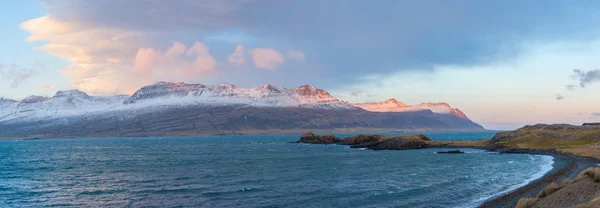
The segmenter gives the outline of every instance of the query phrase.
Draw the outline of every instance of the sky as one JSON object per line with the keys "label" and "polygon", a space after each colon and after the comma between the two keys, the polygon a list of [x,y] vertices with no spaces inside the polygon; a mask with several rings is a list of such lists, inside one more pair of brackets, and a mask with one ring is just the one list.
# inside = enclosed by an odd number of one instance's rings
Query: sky
{"label": "sky", "polygon": [[144,85],[165,81],[211,84],[228,83],[246,88],[269,84],[290,88],[308,84],[324,89],[341,99],[351,102],[365,102],[382,101],[392,97],[410,104],[426,102],[446,102],[464,111],[471,119],[489,129],[513,129],[527,124],[544,123],[565,123],[578,124],[600,120],[600,1],[534,0],[529,1],[427,0],[416,1],[398,0],[363,1],[359,0],[154,0],[90,1],[68,0],[24,0],[20,1],[0,1],[0,26],[3,30],[0,39],[0,96],[18,100],[31,95],[51,96],[59,90],[78,89],[93,95],[131,94]]}

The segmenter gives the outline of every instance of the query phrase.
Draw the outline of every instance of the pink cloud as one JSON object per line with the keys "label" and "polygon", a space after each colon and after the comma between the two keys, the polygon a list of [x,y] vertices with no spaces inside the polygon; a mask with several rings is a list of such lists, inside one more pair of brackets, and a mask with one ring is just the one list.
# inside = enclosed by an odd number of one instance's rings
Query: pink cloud
{"label": "pink cloud", "polygon": [[191,75],[214,75],[216,72],[216,61],[212,55],[210,54],[209,47],[203,43],[195,42],[193,46],[188,50],[187,55],[195,58],[192,64],[186,68],[185,68],[184,72]]}
{"label": "pink cloud", "polygon": [[269,70],[274,70],[280,65],[284,63],[285,61],[282,55],[277,51],[273,49],[269,48],[255,48],[250,51],[255,67],[258,68]]}
{"label": "pink cloud", "polygon": [[173,41],[173,46],[171,48],[170,47],[166,53],[167,56],[180,56],[184,54],[186,50],[186,46],[181,43],[176,41],[174,43]]}
{"label": "pink cloud", "polygon": [[187,76],[191,75],[196,76],[208,76],[216,74],[216,61],[212,55],[210,54],[209,47],[203,43],[197,42],[186,51],[184,45],[179,42],[174,42],[173,46],[169,48],[165,53],[152,48],[139,48],[135,58],[134,65],[135,65],[134,72],[137,75],[144,76],[163,77],[171,75],[176,75]]}
{"label": "pink cloud", "polygon": [[134,63],[134,73],[140,76],[148,76],[152,73],[152,68],[155,64],[158,53],[152,48],[140,48],[137,52]]}
{"label": "pink cloud", "polygon": [[245,64],[245,59],[244,46],[240,44],[236,46],[234,53],[231,54],[228,58],[228,62],[231,63],[239,65],[241,65]]}

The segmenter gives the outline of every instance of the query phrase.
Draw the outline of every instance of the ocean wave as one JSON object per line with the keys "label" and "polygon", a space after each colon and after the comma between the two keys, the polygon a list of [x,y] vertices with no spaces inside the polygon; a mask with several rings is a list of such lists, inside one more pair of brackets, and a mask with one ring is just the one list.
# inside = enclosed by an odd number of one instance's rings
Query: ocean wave
{"label": "ocean wave", "polygon": [[[541,159],[540,167],[540,171],[533,174],[528,178],[527,178],[522,182],[518,184],[509,187],[505,190],[496,193],[491,195],[481,197],[476,199],[465,205],[458,206],[455,208],[473,207],[477,207],[487,200],[488,200],[501,195],[517,189],[526,185],[533,181],[541,178],[547,173],[553,169],[554,161],[554,157],[546,155],[538,155]],[[530,160],[536,160],[536,158],[531,155],[529,155]]]}

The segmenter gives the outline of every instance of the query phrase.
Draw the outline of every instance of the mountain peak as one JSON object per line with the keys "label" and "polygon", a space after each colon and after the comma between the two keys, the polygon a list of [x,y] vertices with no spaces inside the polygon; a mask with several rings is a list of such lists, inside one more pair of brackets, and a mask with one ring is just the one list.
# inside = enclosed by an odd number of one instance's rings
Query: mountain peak
{"label": "mountain peak", "polygon": [[220,84],[216,84],[215,87],[221,89],[235,89],[239,87],[237,86],[232,84],[224,83],[218,83]]}
{"label": "mountain peak", "polygon": [[0,102],[18,102],[16,100],[8,99],[9,98],[0,97]]}
{"label": "mountain peak", "polygon": [[301,96],[302,97],[315,97],[321,99],[325,99],[338,100],[335,98],[330,94],[326,91],[315,87],[310,85],[303,85],[299,87],[294,89],[293,88],[294,93]]}
{"label": "mountain peak", "polygon": [[319,89],[311,85],[301,85],[303,86],[299,86],[298,89],[313,89],[311,90]]}
{"label": "mountain peak", "polygon": [[394,98],[390,98],[384,102],[391,103],[397,103],[398,101]]}
{"label": "mountain peak", "polygon": [[397,106],[407,106],[407,104],[401,101],[399,101],[394,98],[391,98],[387,100],[382,103],[389,104],[393,104]]}
{"label": "mountain peak", "polygon": [[57,92],[53,97],[53,98],[64,97],[73,97],[86,98],[90,96],[86,93],[76,89],[72,89],[74,90],[61,90],[57,91]]}
{"label": "mountain peak", "polygon": [[286,89],[270,84],[266,84],[268,85],[259,86],[258,89],[267,91],[272,92],[282,92]]}
{"label": "mountain peak", "polygon": [[25,98],[20,102],[24,103],[32,103],[41,102],[49,99],[49,97],[33,95],[29,96]]}

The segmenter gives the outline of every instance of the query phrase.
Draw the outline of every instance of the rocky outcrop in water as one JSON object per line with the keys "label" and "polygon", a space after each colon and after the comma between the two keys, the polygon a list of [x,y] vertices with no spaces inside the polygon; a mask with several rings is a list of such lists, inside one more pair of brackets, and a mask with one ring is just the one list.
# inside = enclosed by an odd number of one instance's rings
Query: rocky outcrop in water
{"label": "rocky outcrop in water", "polygon": [[431,139],[421,134],[415,135],[390,136],[374,135],[365,135],[361,134],[356,136],[347,137],[342,139],[337,138],[332,135],[318,136],[310,132],[300,137],[299,143],[326,144],[331,144],[350,145],[351,148],[365,148],[375,150],[397,150],[416,149],[427,148]]}
{"label": "rocky outcrop in water", "polygon": [[314,135],[314,133],[310,132],[305,134],[304,134],[298,142],[300,143],[304,143],[323,144],[333,144],[343,141],[339,139],[332,135],[328,135],[322,136]]}
{"label": "rocky outcrop in water", "polygon": [[464,154],[465,152],[458,150],[452,150],[450,151],[441,151],[435,152],[438,154]]}

